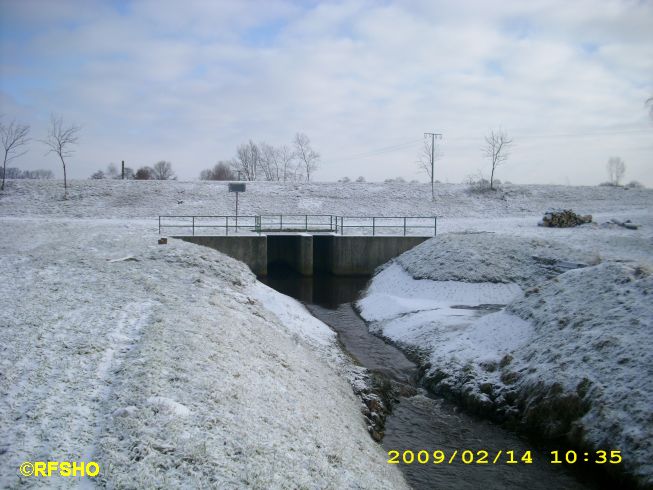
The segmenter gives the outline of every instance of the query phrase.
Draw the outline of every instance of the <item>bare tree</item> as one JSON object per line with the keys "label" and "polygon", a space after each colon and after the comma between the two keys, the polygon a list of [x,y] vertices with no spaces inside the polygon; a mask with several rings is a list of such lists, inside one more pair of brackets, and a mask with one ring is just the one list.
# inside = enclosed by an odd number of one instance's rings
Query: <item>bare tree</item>
{"label": "bare tree", "polygon": [[0,138],[1,138],[4,151],[4,158],[2,184],[0,190],[4,190],[5,184],[6,167],[9,162],[25,154],[28,150],[21,150],[29,141],[28,135],[30,128],[28,125],[20,125],[14,120],[7,125],[1,122],[0,123]]}
{"label": "bare tree", "polygon": [[52,152],[58,155],[62,164],[64,175],[64,198],[67,198],[67,180],[65,159],[71,156],[74,152],[72,147],[78,143],[78,134],[81,129],[79,126],[73,125],[65,127],[64,126],[62,117],[52,114],[47,139],[42,141],[49,149],[46,155]]}
{"label": "bare tree", "polygon": [[607,164],[607,169],[609,177],[609,183],[615,186],[619,186],[620,182],[623,177],[625,173],[626,166],[624,161],[619,157],[610,157]]}
{"label": "bare tree", "polygon": [[228,162],[219,161],[214,167],[210,169],[202,170],[200,174],[200,180],[212,180],[223,181],[234,180],[234,174],[230,167]]}
{"label": "bare tree", "polygon": [[105,175],[105,173],[101,170],[99,170],[97,171],[91,175],[90,179],[93,180],[101,180],[106,178]]}
{"label": "bare tree", "polygon": [[137,180],[152,180],[153,178],[153,170],[151,167],[147,166],[143,166],[138,169],[137,170],[134,175],[134,179]]}
{"label": "bare tree", "polygon": [[493,189],[494,179],[494,174],[497,167],[506,161],[509,155],[509,150],[513,143],[513,140],[502,130],[492,130],[489,135],[485,136],[486,145],[482,149],[485,157],[491,160],[490,189]]}
{"label": "bare tree", "polygon": [[291,148],[286,145],[282,145],[277,149],[280,169],[281,167],[281,180],[285,181],[293,181],[297,179],[298,172],[297,171],[297,163],[295,154]]}
{"label": "bare tree", "polygon": [[260,151],[258,147],[251,139],[247,144],[240,145],[237,149],[237,155],[231,162],[232,167],[244,180],[251,181],[256,180],[258,170],[260,163]]}
{"label": "bare tree", "polygon": [[155,180],[168,180],[175,179],[175,175],[172,169],[172,166],[170,162],[162,160],[156,163],[152,168],[152,178]]}
{"label": "bare tree", "polygon": [[435,201],[434,190],[434,163],[441,158],[441,152],[437,144],[437,138],[428,139],[430,138],[425,138],[422,152],[418,160],[419,167],[426,173],[431,184],[431,188],[432,200]]}
{"label": "bare tree", "polygon": [[279,150],[273,146],[261,141],[258,146],[260,153],[260,166],[266,181],[279,181],[281,177],[280,159]]}
{"label": "bare tree", "polygon": [[321,156],[311,148],[309,137],[303,133],[296,133],[294,140],[295,154],[306,174],[306,181],[309,182],[311,177],[311,173],[316,170]]}

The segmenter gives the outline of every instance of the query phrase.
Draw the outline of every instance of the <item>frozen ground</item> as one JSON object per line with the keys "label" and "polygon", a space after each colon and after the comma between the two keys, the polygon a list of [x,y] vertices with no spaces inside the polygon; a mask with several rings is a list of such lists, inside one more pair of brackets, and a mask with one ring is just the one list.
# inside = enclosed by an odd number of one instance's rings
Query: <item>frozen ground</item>
{"label": "frozen ground", "polygon": [[[375,183],[322,183],[300,184],[265,182],[247,183],[247,191],[239,196],[239,215],[266,214],[320,214],[382,216],[437,216],[445,218],[476,218],[483,221],[490,217],[521,217],[535,215],[540,219],[548,207],[572,207],[581,214],[649,209],[653,198],[653,190],[625,189],[606,187],[530,186],[506,186],[505,191],[488,195],[468,194],[466,185],[452,184],[439,184],[436,188],[436,202],[431,202],[429,184]],[[44,216],[106,218],[150,218],[162,215],[235,214],[235,195],[227,193],[227,184],[223,182],[203,182],[90,180],[69,182],[69,200],[62,201],[63,187],[61,182],[45,181],[12,180],[7,183],[7,192],[0,195],[0,216]]]}
{"label": "frozen ground", "polygon": [[[104,467],[100,483],[109,486],[215,486],[363,488],[404,486],[400,474],[387,468],[384,452],[370,440],[350,383],[355,376],[334,347],[333,334],[292,301],[260,285],[242,265],[218,253],[175,241],[164,247],[155,245],[158,214],[232,214],[234,202],[224,183],[72,181],[67,202],[62,199],[61,182],[9,181],[7,191],[0,194],[0,298],[0,486],[18,487],[17,467],[23,460],[97,458]],[[627,300],[609,289],[613,277],[630,278],[628,294],[641,299],[651,265],[653,191],[590,187],[508,186],[504,192],[489,196],[469,195],[462,185],[439,185],[435,204],[430,202],[428,186],[407,184],[296,184],[251,183],[240,201],[242,213],[328,213],[344,215],[439,215],[438,231],[450,234],[424,244],[381,273],[371,286],[389,308],[374,307],[375,329],[388,328],[453,381],[461,373],[470,373],[470,393],[483,403],[513,396],[510,392],[540,378],[546,390],[554,380],[555,370],[529,372],[535,360],[560,370],[563,393],[584,375],[581,392],[601,409],[586,412],[580,423],[605,427],[582,435],[590,444],[605,436],[622,450],[631,467],[650,476],[650,466],[637,459],[650,453],[650,420],[613,398],[625,395],[639,407],[650,408],[650,317],[649,302]],[[548,207],[569,207],[603,221],[613,217],[642,223],[639,231],[591,226],[568,230],[541,229],[534,226]],[[571,308],[583,308],[584,336],[571,327],[551,331],[551,318]],[[588,335],[610,336],[583,369],[573,348],[595,352]],[[453,307],[512,302],[508,311],[483,316],[484,311]],[[556,283],[547,280],[574,266],[575,261],[601,265],[580,271],[581,277],[561,275]],[[548,301],[551,294],[560,302],[539,310],[528,302]],[[435,250],[443,250],[451,267],[445,271]],[[613,301],[589,315],[599,297]],[[600,328],[617,330],[629,324],[634,330],[615,335]],[[460,272],[471,275],[468,281],[488,283],[471,289]],[[454,357],[470,361],[465,364],[453,362]],[[39,484],[34,478],[21,487]]]}
{"label": "frozen ground", "polygon": [[95,460],[101,464],[101,477],[93,483],[112,488],[404,488],[400,471],[386,464],[386,454],[370,437],[348,378],[355,376],[339,353],[333,332],[310,315],[301,305],[257,282],[245,266],[217,252],[175,240],[167,246],[156,245],[156,232],[137,222],[0,218],[0,298],[0,488],[74,487],[77,479],[19,478],[18,467],[22,461]]}
{"label": "frozen ground", "polygon": [[599,222],[613,215],[630,215],[644,226],[636,231],[591,225],[565,230],[537,228],[533,220],[510,217],[493,220],[449,220],[448,232],[407,252],[378,272],[358,306],[373,330],[415,354],[426,368],[425,383],[435,391],[453,397],[472,411],[508,421],[547,438],[565,437],[571,443],[596,449],[622,450],[625,469],[645,485],[653,485],[653,368],[653,217],[650,209],[619,211],[599,216]]}

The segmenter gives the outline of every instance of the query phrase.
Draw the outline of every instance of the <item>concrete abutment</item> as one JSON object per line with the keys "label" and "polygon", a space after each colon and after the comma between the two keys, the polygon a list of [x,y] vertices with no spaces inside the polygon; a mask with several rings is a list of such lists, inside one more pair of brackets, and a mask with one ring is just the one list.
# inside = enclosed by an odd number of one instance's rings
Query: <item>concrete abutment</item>
{"label": "concrete abutment", "polygon": [[212,248],[243,262],[257,275],[267,275],[269,266],[280,264],[287,266],[304,276],[310,276],[316,273],[328,273],[340,276],[348,276],[371,275],[377,267],[426,240],[431,237],[397,236],[352,236],[297,234],[290,235],[272,234],[256,236],[182,236],[176,237],[192,243]]}

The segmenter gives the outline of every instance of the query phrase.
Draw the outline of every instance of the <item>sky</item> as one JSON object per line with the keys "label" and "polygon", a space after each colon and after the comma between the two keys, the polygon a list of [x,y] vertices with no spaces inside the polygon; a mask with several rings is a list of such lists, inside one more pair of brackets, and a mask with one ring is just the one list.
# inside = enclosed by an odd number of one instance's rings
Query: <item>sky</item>
{"label": "sky", "polygon": [[463,182],[470,176],[489,176],[490,164],[483,154],[484,137],[492,130],[503,130],[515,141],[507,161],[497,169],[496,178],[517,183],[595,185],[608,179],[606,164],[612,155],[626,162],[625,178],[653,186],[653,120],[645,101],[653,95],[653,0],[610,0],[304,1],[88,0],[72,1],[0,0],[0,110],[6,123],[14,119],[31,126],[29,153],[12,163],[20,168],[51,168],[60,179],[63,173],[56,158],[37,140],[45,138],[51,113],[82,127],[78,146],[67,164],[69,177],[84,178],[115,161],[135,168],[168,159],[181,180],[196,179],[201,170],[233,157],[238,145],[250,141],[289,145],[297,131],[307,134],[322,160],[313,180],[327,181],[364,176],[369,182],[398,177],[427,181],[418,164],[426,132],[443,133],[434,178],[444,182]]}

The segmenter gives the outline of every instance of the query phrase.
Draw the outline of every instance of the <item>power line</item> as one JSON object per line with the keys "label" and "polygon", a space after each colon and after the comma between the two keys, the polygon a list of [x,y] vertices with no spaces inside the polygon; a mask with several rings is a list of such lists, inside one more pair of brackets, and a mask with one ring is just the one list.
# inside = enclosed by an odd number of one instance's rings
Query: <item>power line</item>
{"label": "power line", "polygon": [[365,152],[355,154],[351,154],[346,156],[334,157],[328,159],[333,160],[343,161],[361,158],[366,158],[396,151],[407,148],[413,146],[421,141],[421,139],[413,140],[386,147],[383,147]]}
{"label": "power line", "polygon": [[[514,138],[525,140],[543,138],[571,138],[580,137],[603,136],[607,136],[625,134],[633,134],[650,132],[652,130],[648,128],[632,128],[634,129],[612,130],[586,131],[571,133],[548,133],[515,134]],[[454,136],[448,137],[448,141],[471,141],[480,140],[482,136]]]}

